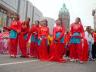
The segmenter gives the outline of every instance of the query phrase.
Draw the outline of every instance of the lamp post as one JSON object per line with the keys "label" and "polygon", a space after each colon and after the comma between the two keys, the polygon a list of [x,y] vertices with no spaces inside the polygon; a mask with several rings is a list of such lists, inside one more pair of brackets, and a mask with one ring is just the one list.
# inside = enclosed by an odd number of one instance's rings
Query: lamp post
{"label": "lamp post", "polygon": [[33,1],[33,7],[32,18],[32,23],[34,23],[34,16],[35,4],[34,0]]}
{"label": "lamp post", "polygon": [[94,9],[92,10],[92,14],[94,21],[94,28],[96,31],[96,10]]}
{"label": "lamp post", "polygon": [[32,18],[32,24],[34,21],[34,5],[33,7]]}

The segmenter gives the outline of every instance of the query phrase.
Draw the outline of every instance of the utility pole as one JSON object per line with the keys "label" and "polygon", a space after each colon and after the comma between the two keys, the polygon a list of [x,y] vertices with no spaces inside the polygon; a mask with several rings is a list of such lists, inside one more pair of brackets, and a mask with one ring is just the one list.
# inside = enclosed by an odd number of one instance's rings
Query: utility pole
{"label": "utility pole", "polygon": [[18,13],[19,15],[20,7],[21,0],[18,0],[17,12],[17,15]]}
{"label": "utility pole", "polygon": [[94,30],[96,30],[96,9],[93,9],[92,12],[92,14],[94,22]]}
{"label": "utility pole", "polygon": [[27,14],[28,8],[28,1],[26,1],[26,11],[25,20],[27,18]]}
{"label": "utility pole", "polygon": [[34,14],[35,8],[35,4],[34,0],[33,1],[33,5],[32,16],[32,23],[34,23]]}
{"label": "utility pole", "polygon": [[34,7],[33,5],[32,16],[32,24],[34,21]]}

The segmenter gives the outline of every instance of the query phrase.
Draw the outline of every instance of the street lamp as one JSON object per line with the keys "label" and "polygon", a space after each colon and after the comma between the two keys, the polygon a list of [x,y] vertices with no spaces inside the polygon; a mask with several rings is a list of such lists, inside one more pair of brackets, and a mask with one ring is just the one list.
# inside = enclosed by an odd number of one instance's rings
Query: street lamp
{"label": "street lamp", "polygon": [[96,15],[96,10],[94,9],[92,10],[92,14],[94,21],[94,28],[96,31],[96,17],[95,13]]}
{"label": "street lamp", "polygon": [[33,1],[33,7],[32,18],[32,24],[34,21],[34,16],[35,4],[34,0]]}

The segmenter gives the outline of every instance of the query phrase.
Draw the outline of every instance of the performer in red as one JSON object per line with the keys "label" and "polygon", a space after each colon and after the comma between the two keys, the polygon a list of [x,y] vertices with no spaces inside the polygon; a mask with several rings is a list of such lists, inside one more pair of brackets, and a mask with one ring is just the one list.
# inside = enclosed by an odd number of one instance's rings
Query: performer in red
{"label": "performer in red", "polygon": [[11,27],[5,27],[3,28],[9,30],[9,35],[10,39],[9,44],[9,53],[11,57],[16,57],[17,53],[17,49],[18,41],[18,35],[21,31],[21,23],[19,19],[19,15],[16,15],[15,19],[13,20],[10,26]]}
{"label": "performer in red", "polygon": [[62,62],[67,62],[65,61],[67,60],[63,59],[64,49],[64,37],[65,29],[63,25],[62,20],[58,19],[56,22],[56,27],[54,27],[53,32],[53,41],[50,48],[51,52],[50,50],[50,55],[51,55],[49,60],[51,61]]}
{"label": "performer in red", "polygon": [[94,43],[92,49],[92,56],[95,61],[96,59],[96,31],[93,32]]}
{"label": "performer in red", "polygon": [[71,31],[70,29],[71,34],[70,45],[70,61],[75,61],[76,59],[76,61],[80,60],[81,56],[82,46],[81,40],[84,36],[84,30],[82,25],[81,22],[80,18],[76,18],[76,21],[72,24],[71,25]]}
{"label": "performer in red", "polygon": [[38,33],[39,25],[39,21],[38,20],[34,22],[36,23],[32,26],[32,27],[29,34],[29,39],[31,35],[31,39],[30,50],[30,56],[33,57],[38,58]]}
{"label": "performer in red", "polygon": [[21,31],[19,35],[19,45],[21,52],[21,53],[23,55],[19,56],[25,58],[28,57],[27,52],[27,39],[30,26],[29,27],[30,18],[28,18],[22,23],[21,27]]}
{"label": "performer in red", "polygon": [[79,63],[83,63],[88,61],[88,43],[86,39],[84,38],[83,37],[82,43],[83,44],[81,44],[83,48],[82,48],[80,60],[82,61]]}
{"label": "performer in red", "polygon": [[70,36],[70,32],[66,32],[65,36],[63,37],[65,37],[64,40],[65,48],[65,52],[64,52],[66,55],[66,57],[69,57],[69,51],[70,53],[69,48]]}
{"label": "performer in red", "polygon": [[48,24],[47,20],[45,19],[41,21],[40,24],[42,26],[39,27],[38,36],[39,40],[38,43],[39,49],[38,47],[39,59],[44,61],[48,60],[48,49],[47,48],[48,44],[48,40],[46,39],[48,39],[49,29],[47,24]]}

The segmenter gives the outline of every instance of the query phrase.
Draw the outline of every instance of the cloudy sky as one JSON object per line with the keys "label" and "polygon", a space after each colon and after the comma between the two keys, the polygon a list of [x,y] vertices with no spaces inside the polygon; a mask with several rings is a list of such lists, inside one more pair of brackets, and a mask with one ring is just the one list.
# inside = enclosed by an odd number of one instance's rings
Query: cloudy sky
{"label": "cloudy sky", "polygon": [[92,9],[96,8],[96,0],[30,0],[33,4],[34,5],[42,12],[44,16],[49,17],[56,19],[57,19],[60,8],[61,8],[64,2],[69,10],[71,17],[71,24],[73,22],[76,17],[81,17],[83,25],[85,26],[90,25],[93,27],[93,17],[91,16],[92,14],[91,15]]}

